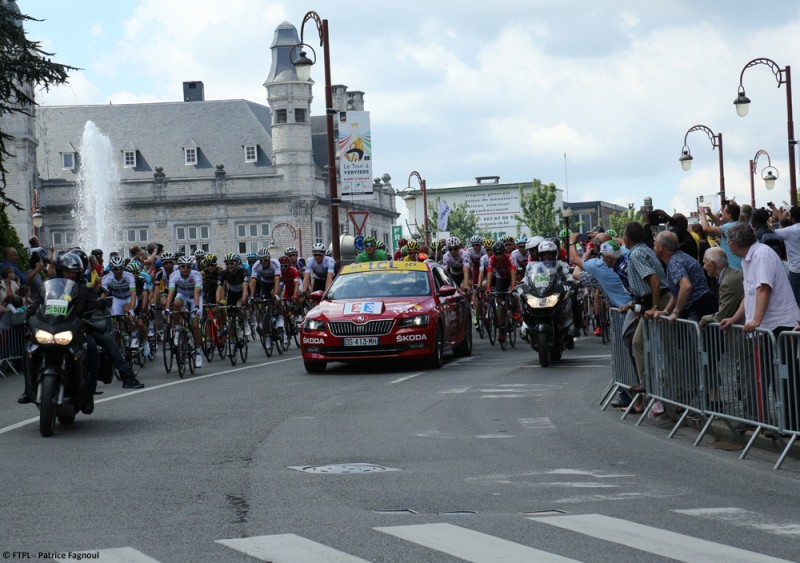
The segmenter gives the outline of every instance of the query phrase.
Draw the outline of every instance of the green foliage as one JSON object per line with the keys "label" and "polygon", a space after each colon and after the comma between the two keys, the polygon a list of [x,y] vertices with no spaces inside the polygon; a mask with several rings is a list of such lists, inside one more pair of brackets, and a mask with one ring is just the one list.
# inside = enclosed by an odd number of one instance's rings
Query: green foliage
{"label": "green foliage", "polygon": [[[463,243],[475,234],[478,234],[478,221],[476,216],[469,210],[468,206],[465,202],[451,207],[451,209],[448,219],[448,226],[447,230],[451,236],[459,237]],[[428,202],[428,222],[430,230],[434,233],[437,229],[438,217],[438,213],[441,197],[437,196],[434,202]]]}
{"label": "green foliage", "polygon": [[5,259],[3,255],[7,247],[15,247],[19,255],[19,260],[17,265],[24,273],[28,268],[28,256],[26,247],[20,240],[16,231],[11,224],[7,214],[5,205],[0,205],[0,262],[3,262]]}
{"label": "green foliage", "polygon": [[[50,58],[53,54],[42,50],[40,42],[27,40],[22,24],[26,21],[41,21],[11,9],[6,5],[0,5],[0,83],[0,115],[24,114],[31,115],[34,104],[32,87],[38,86],[48,90],[52,86],[59,85],[67,82],[68,72],[79,69],[53,62]],[[13,137],[0,129],[0,204],[13,206],[21,210],[19,203],[6,197],[5,192],[7,170],[4,164],[4,159],[11,156],[6,144],[13,142]]]}
{"label": "green foliage", "polygon": [[614,229],[617,233],[619,237],[622,237],[623,232],[628,222],[635,221],[641,223],[643,219],[642,214],[631,208],[625,211],[611,214],[609,218],[609,228]]}
{"label": "green foliage", "polygon": [[556,193],[556,187],[554,183],[544,184],[538,179],[534,177],[531,189],[527,194],[520,185],[520,205],[521,215],[516,215],[515,219],[518,223],[518,233],[521,225],[526,225],[529,235],[539,235],[547,237],[557,236],[560,228],[561,218],[561,211],[555,209]]}

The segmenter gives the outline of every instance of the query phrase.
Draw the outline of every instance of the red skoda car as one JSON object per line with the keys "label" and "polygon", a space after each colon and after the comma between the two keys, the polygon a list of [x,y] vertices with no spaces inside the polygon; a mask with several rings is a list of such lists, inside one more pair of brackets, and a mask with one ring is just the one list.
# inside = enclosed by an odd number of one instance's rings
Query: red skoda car
{"label": "red skoda car", "polygon": [[449,351],[462,357],[472,353],[471,309],[468,298],[455,285],[452,279],[441,266],[433,262],[378,261],[353,264],[342,268],[327,293],[318,292],[321,302],[306,315],[301,331],[301,350],[306,370],[310,373],[323,373],[328,362],[383,358],[426,359],[431,367],[438,368],[443,364],[444,354]]}

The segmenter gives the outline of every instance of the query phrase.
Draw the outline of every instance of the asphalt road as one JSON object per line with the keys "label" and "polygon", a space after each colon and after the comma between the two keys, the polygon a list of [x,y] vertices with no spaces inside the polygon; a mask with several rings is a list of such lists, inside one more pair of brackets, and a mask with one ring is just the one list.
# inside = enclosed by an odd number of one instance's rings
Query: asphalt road
{"label": "asphalt road", "polygon": [[800,557],[800,461],[788,458],[780,472],[771,469],[776,454],[756,451],[740,462],[737,452],[714,446],[709,437],[700,448],[691,447],[695,431],[683,428],[672,441],[658,420],[637,427],[617,411],[600,411],[597,402],[610,377],[610,349],[589,336],[550,368],[541,369],[524,341],[506,353],[476,338],[472,357],[448,360],[443,369],[430,371],[418,365],[387,362],[357,365],[333,364],[324,375],[306,375],[296,349],[269,359],[254,345],[247,364],[207,363],[195,377],[182,380],[164,373],[159,358],[140,373],[146,389],[128,392],[117,383],[106,386],[93,416],[80,415],[72,427],[58,426],[52,439],[39,436],[36,407],[16,405],[22,381],[14,376],[0,381],[0,552],[7,559],[74,560],[79,550],[107,561],[213,562],[224,561],[592,561],[751,561],[796,560]]}

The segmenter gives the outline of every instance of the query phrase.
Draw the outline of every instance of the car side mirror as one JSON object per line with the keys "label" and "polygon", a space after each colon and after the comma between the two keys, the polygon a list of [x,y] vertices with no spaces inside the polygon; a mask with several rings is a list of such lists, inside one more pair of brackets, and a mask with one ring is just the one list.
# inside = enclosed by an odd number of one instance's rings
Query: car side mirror
{"label": "car side mirror", "polygon": [[440,287],[439,291],[439,295],[443,297],[448,297],[453,295],[456,293],[456,289],[454,286],[448,285],[444,285]]}
{"label": "car side mirror", "polygon": [[323,290],[319,290],[311,293],[310,298],[317,303],[321,301],[324,294]]}

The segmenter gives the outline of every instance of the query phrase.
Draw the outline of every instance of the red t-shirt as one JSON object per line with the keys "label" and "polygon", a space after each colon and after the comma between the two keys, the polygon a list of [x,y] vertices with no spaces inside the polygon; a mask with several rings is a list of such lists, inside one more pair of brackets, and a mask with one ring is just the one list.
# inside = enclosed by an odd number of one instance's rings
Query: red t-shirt
{"label": "red t-shirt", "polygon": [[507,253],[499,256],[493,255],[489,257],[488,271],[493,272],[498,279],[510,279],[513,266],[511,258]]}
{"label": "red t-shirt", "polygon": [[295,285],[300,278],[300,275],[298,271],[295,267],[290,267],[288,268],[281,268],[280,278],[284,288],[283,295],[283,299],[289,299],[294,295]]}

